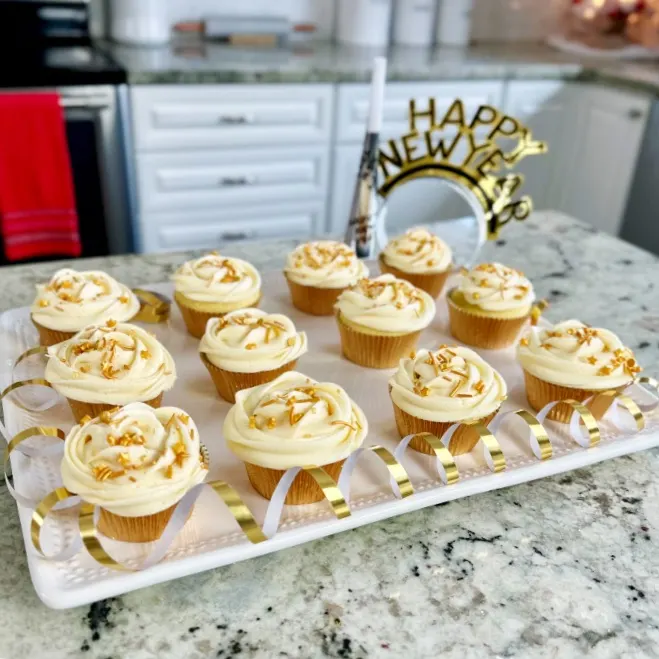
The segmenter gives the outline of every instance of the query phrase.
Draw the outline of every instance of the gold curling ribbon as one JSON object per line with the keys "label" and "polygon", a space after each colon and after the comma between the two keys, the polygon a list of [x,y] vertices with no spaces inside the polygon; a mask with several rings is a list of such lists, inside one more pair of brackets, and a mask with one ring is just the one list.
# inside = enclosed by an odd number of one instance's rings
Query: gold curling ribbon
{"label": "gold curling ribbon", "polygon": [[333,512],[338,519],[341,519],[350,516],[351,512],[336,482],[322,467],[313,466],[303,467],[305,472],[313,478],[322,490],[325,497],[329,502]]}
{"label": "gold curling ribbon", "polygon": [[[390,451],[382,446],[376,445],[366,449],[374,453],[384,462],[388,469],[391,477],[395,480],[399,489],[402,498],[406,498],[414,493],[414,489],[407,472]],[[456,475],[457,477],[457,468]]]}
{"label": "gold curling ribbon", "polygon": [[[15,382],[4,389],[0,394],[0,402],[9,394],[23,387],[31,385],[39,385],[52,388],[52,386],[45,378],[34,378]],[[24,411],[30,412],[34,411],[25,407],[19,402],[14,400],[12,403]]]}
{"label": "gold curling ribbon", "polygon": [[65,433],[60,429],[56,427],[40,426],[35,426],[17,433],[5,447],[3,465],[5,479],[8,479],[7,468],[9,463],[10,455],[15,448],[28,438],[36,436],[43,436],[56,437],[61,440],[65,440]]}
{"label": "gold curling ribbon", "polygon": [[515,415],[522,419],[528,426],[535,437],[540,451],[540,459],[544,461],[550,459],[553,455],[553,449],[547,431],[534,415],[528,411],[523,409],[502,413],[505,414]]}
{"label": "gold curling ribbon", "polygon": [[532,306],[531,313],[531,325],[535,327],[538,323],[542,314],[549,307],[549,303],[546,299],[542,299]]}
{"label": "gold curling ribbon", "polygon": [[578,401],[571,399],[567,399],[560,402],[571,406],[580,416],[583,423],[587,430],[589,438],[589,447],[592,447],[598,444],[601,438],[601,435],[598,423],[591,411],[585,405]]}
{"label": "gold curling ribbon", "polygon": [[149,323],[161,323],[165,322],[169,319],[171,304],[168,300],[161,297],[153,292],[138,288],[133,289],[133,291],[140,301],[141,305],[140,311],[131,320],[138,321]]}
{"label": "gold curling ribbon", "polygon": [[58,503],[72,497],[77,496],[70,492],[64,487],[59,487],[44,497],[34,510],[31,523],[31,537],[33,545],[39,554],[45,558],[49,558],[43,552],[40,541],[40,534],[47,516]]}
{"label": "gold curling ribbon", "polygon": [[47,348],[43,346],[39,346],[28,349],[24,352],[18,357],[14,363],[14,369],[20,363],[24,360],[34,355],[39,354],[47,354]]}
{"label": "gold curling ribbon", "polygon": [[423,433],[417,433],[416,437],[423,439],[433,450],[443,466],[446,476],[446,484],[451,485],[457,482],[460,478],[458,469],[453,457],[449,450],[443,444],[440,438],[430,433],[425,432]]}
{"label": "gold curling ribbon", "polygon": [[488,451],[492,461],[492,470],[495,474],[506,470],[506,460],[502,449],[497,439],[489,430],[486,426],[481,423],[474,423],[470,424],[460,424],[464,427],[476,432]]}
{"label": "gold curling ribbon", "polygon": [[633,416],[638,430],[643,430],[645,427],[645,419],[643,414],[638,405],[627,395],[613,390],[598,393],[588,404],[588,408],[596,419],[601,419],[616,400]]}

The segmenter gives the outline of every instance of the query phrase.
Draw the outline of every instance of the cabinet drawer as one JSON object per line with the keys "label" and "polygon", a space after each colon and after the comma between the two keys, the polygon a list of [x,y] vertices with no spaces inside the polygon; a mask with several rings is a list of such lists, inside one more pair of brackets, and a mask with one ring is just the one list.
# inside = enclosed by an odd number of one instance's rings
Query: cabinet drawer
{"label": "cabinet drawer", "polygon": [[312,143],[329,140],[333,91],[332,85],[248,85],[168,86],[137,86],[132,89],[132,101],[136,151],[145,151],[199,148],[210,148],[218,146],[258,146],[270,144]]}
{"label": "cabinet drawer", "polygon": [[186,249],[206,249],[225,248],[233,242],[251,240],[286,237],[308,238],[321,232],[325,221],[325,205],[323,201],[308,203],[279,204],[275,206],[255,206],[219,212],[203,211],[190,214],[163,213],[143,216],[140,222],[140,252],[155,252],[176,251]]}
{"label": "cabinet drawer", "polygon": [[[429,98],[435,98],[437,115],[441,117],[455,99],[459,98],[463,100],[468,114],[473,113],[479,105],[486,103],[501,106],[504,84],[499,81],[485,81],[481,82],[420,83],[391,83],[387,86],[383,111],[383,125],[382,136],[387,139],[400,136],[409,131],[409,101],[414,98],[418,101],[419,108],[425,109]],[[367,122],[369,99],[369,86],[360,84],[344,84],[339,86],[337,104],[337,142],[351,142],[363,140]]]}
{"label": "cabinet drawer", "polygon": [[226,206],[325,197],[328,172],[329,147],[323,146],[310,148],[155,154],[137,154],[139,206],[142,211],[166,211],[172,209],[217,209]]}

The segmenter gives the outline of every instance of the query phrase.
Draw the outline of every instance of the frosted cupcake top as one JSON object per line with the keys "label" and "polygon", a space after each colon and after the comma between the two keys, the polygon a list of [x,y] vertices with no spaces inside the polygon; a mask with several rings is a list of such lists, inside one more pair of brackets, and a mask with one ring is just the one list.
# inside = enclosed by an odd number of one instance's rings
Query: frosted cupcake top
{"label": "frosted cupcake top", "polygon": [[445,272],[450,266],[452,262],[452,252],[449,246],[439,238],[424,228],[413,228],[388,243],[383,252],[383,258],[387,264],[403,272],[415,274],[429,274]]}
{"label": "frosted cupcake top", "polygon": [[165,510],[178,502],[192,487],[205,479],[207,468],[201,457],[199,433],[192,419],[180,409],[173,407],[154,409],[144,403],[134,403],[103,414],[93,420],[88,417],[70,431],[66,438],[61,470],[64,486],[87,502],[100,506],[112,513],[128,517],[149,515]]}
{"label": "frosted cupcake top", "polygon": [[402,410],[417,418],[438,422],[456,422],[481,419],[495,412],[507,397],[507,387],[503,377],[474,351],[460,346],[442,346],[436,350],[420,350],[409,357],[401,360],[398,369],[389,382],[393,402]]}
{"label": "frosted cupcake top", "polygon": [[283,470],[296,466],[316,465],[321,466],[344,459],[362,444],[368,432],[368,423],[362,411],[339,385],[331,383],[319,383],[298,372],[291,371],[283,374],[272,382],[237,392],[235,405],[231,408],[225,419],[223,430],[228,446],[242,461],[269,468]]}
{"label": "frosted cupcake top", "polygon": [[409,333],[423,329],[429,325],[435,314],[435,303],[431,296],[408,282],[397,278],[390,274],[385,274],[376,278],[360,280],[356,285],[342,292],[337,300],[336,307],[342,317],[349,322],[370,329],[386,333]]}
{"label": "frosted cupcake top", "polygon": [[284,272],[289,280],[304,286],[333,289],[345,288],[354,284],[360,279],[368,276],[369,272],[364,262],[358,259],[353,249],[342,243],[327,240],[307,243],[299,246],[288,254]]}
{"label": "frosted cupcake top", "polygon": [[298,358],[307,351],[307,338],[304,332],[298,333],[292,321],[286,316],[279,314],[270,314],[262,310],[249,308],[238,310],[208,321],[199,349],[213,365],[228,371],[246,373],[275,370]]}
{"label": "frosted cupcake top", "polygon": [[170,354],[154,336],[140,327],[131,324],[108,321],[105,325],[87,327],[70,339],[48,348],[48,361],[45,372],[45,377],[57,391],[66,397],[82,402],[122,405],[137,401],[149,401],[173,387],[176,377],[175,364]]}
{"label": "frosted cupcake top", "polygon": [[457,290],[463,295],[465,302],[488,312],[529,311],[534,300],[535,296],[531,282],[526,278],[522,272],[498,263],[487,263],[479,265],[468,271],[463,271]]}
{"label": "frosted cupcake top", "polygon": [[179,267],[172,276],[176,291],[182,294],[189,300],[204,303],[219,303],[242,304],[249,306],[257,302],[260,296],[261,284],[261,278],[256,268],[242,259],[224,257],[216,253],[212,253],[200,258],[186,262]]}
{"label": "frosted cupcake top", "polygon": [[642,369],[637,363],[632,350],[624,346],[619,337],[609,330],[590,327],[577,320],[568,320],[549,328],[531,327],[522,338],[517,349],[517,356],[523,368],[532,375],[544,381],[563,386],[593,390],[603,390],[623,386],[630,383]]}
{"label": "frosted cupcake top", "polygon": [[30,309],[32,317],[38,324],[50,329],[67,332],[76,332],[90,324],[101,324],[110,319],[114,319],[121,322],[129,320],[137,314],[140,309],[140,302],[130,289],[103,272],[97,271],[77,271],[70,269],[61,269],[55,273],[48,283],[37,285],[37,295]]}

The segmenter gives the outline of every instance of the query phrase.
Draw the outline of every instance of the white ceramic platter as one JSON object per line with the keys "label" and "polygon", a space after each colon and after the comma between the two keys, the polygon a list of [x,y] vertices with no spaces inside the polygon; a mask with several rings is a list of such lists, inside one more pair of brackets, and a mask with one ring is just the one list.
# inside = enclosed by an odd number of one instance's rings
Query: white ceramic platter
{"label": "white ceramic platter", "polygon": [[[622,431],[604,421],[599,445],[584,449],[567,434],[563,426],[546,422],[553,447],[553,458],[541,462],[532,453],[525,424],[507,420],[496,434],[506,458],[506,471],[492,474],[486,463],[480,443],[471,454],[455,458],[461,477],[454,485],[442,485],[433,459],[408,449],[402,459],[416,493],[404,499],[394,498],[386,469],[372,454],[359,461],[351,481],[351,516],[337,521],[326,502],[305,506],[285,506],[278,533],[265,543],[251,544],[217,496],[209,490],[203,492],[192,515],[161,563],[144,571],[128,573],[103,568],[83,550],[68,561],[54,562],[39,557],[31,547],[30,530],[31,510],[18,506],[33,584],[42,602],[55,609],[72,607],[268,553],[427,506],[556,474],[659,445],[659,412],[646,413],[647,427],[638,433],[631,424]],[[364,445],[380,444],[393,451],[399,441],[386,385],[391,372],[359,367],[341,358],[335,319],[308,316],[292,308],[284,279],[280,272],[264,275],[263,309],[284,313],[309,334],[310,352],[298,361],[298,369],[315,379],[336,382],[345,388],[366,413],[371,431]],[[212,458],[208,480],[224,479],[235,486],[259,522],[264,518],[267,502],[252,490],[242,465],[225,447],[220,428],[230,404],[219,399],[197,352],[197,341],[187,334],[177,310],[173,308],[170,325],[149,325],[174,356],[179,374],[175,388],[166,394],[165,402],[185,409],[195,421]],[[20,353],[36,344],[37,335],[29,320],[28,308],[10,310],[0,317],[1,386],[10,384],[12,363]],[[21,455],[11,456],[16,487],[22,494],[38,499],[60,485],[58,458],[28,459]],[[5,424],[10,435],[34,425],[57,425],[67,431],[74,421],[64,399],[42,412],[24,412],[8,399],[4,403]],[[526,408],[522,374],[514,359],[514,350],[483,351],[483,355],[505,378],[511,392],[503,410]],[[41,535],[45,552],[53,554],[69,544],[78,532],[75,512],[53,513]],[[442,343],[454,343],[447,331],[445,302],[439,300],[437,318],[423,335],[420,346],[432,347]],[[103,542],[115,559],[135,564],[148,553],[149,545],[133,545],[109,541]],[[31,387],[16,393],[33,408],[57,395],[48,389]],[[43,363],[35,358],[18,367],[17,377],[37,377],[43,373]],[[171,295],[169,284],[149,288]]]}

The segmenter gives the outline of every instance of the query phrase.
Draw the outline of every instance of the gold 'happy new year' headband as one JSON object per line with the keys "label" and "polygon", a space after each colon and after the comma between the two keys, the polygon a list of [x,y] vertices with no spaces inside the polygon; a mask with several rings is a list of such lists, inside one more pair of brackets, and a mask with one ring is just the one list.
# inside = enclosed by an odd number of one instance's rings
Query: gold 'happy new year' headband
{"label": "gold 'happy new year' headband", "polygon": [[[470,122],[466,122],[464,103],[456,99],[441,118],[437,117],[436,100],[430,98],[426,110],[420,110],[415,100],[409,101],[409,132],[397,140],[391,139],[378,150],[378,166],[383,178],[377,192],[385,199],[399,185],[418,178],[436,177],[446,179],[470,192],[484,211],[488,238],[496,238],[501,227],[513,219],[525,220],[533,209],[529,196],[513,199],[523,183],[524,175],[511,173],[501,174],[501,169],[510,169],[525,157],[547,152],[547,143],[533,140],[531,131],[518,120],[489,105],[480,105]],[[497,140],[514,141],[514,146],[506,151],[498,144]],[[427,121],[427,129],[423,131],[417,126],[423,118]]]}

